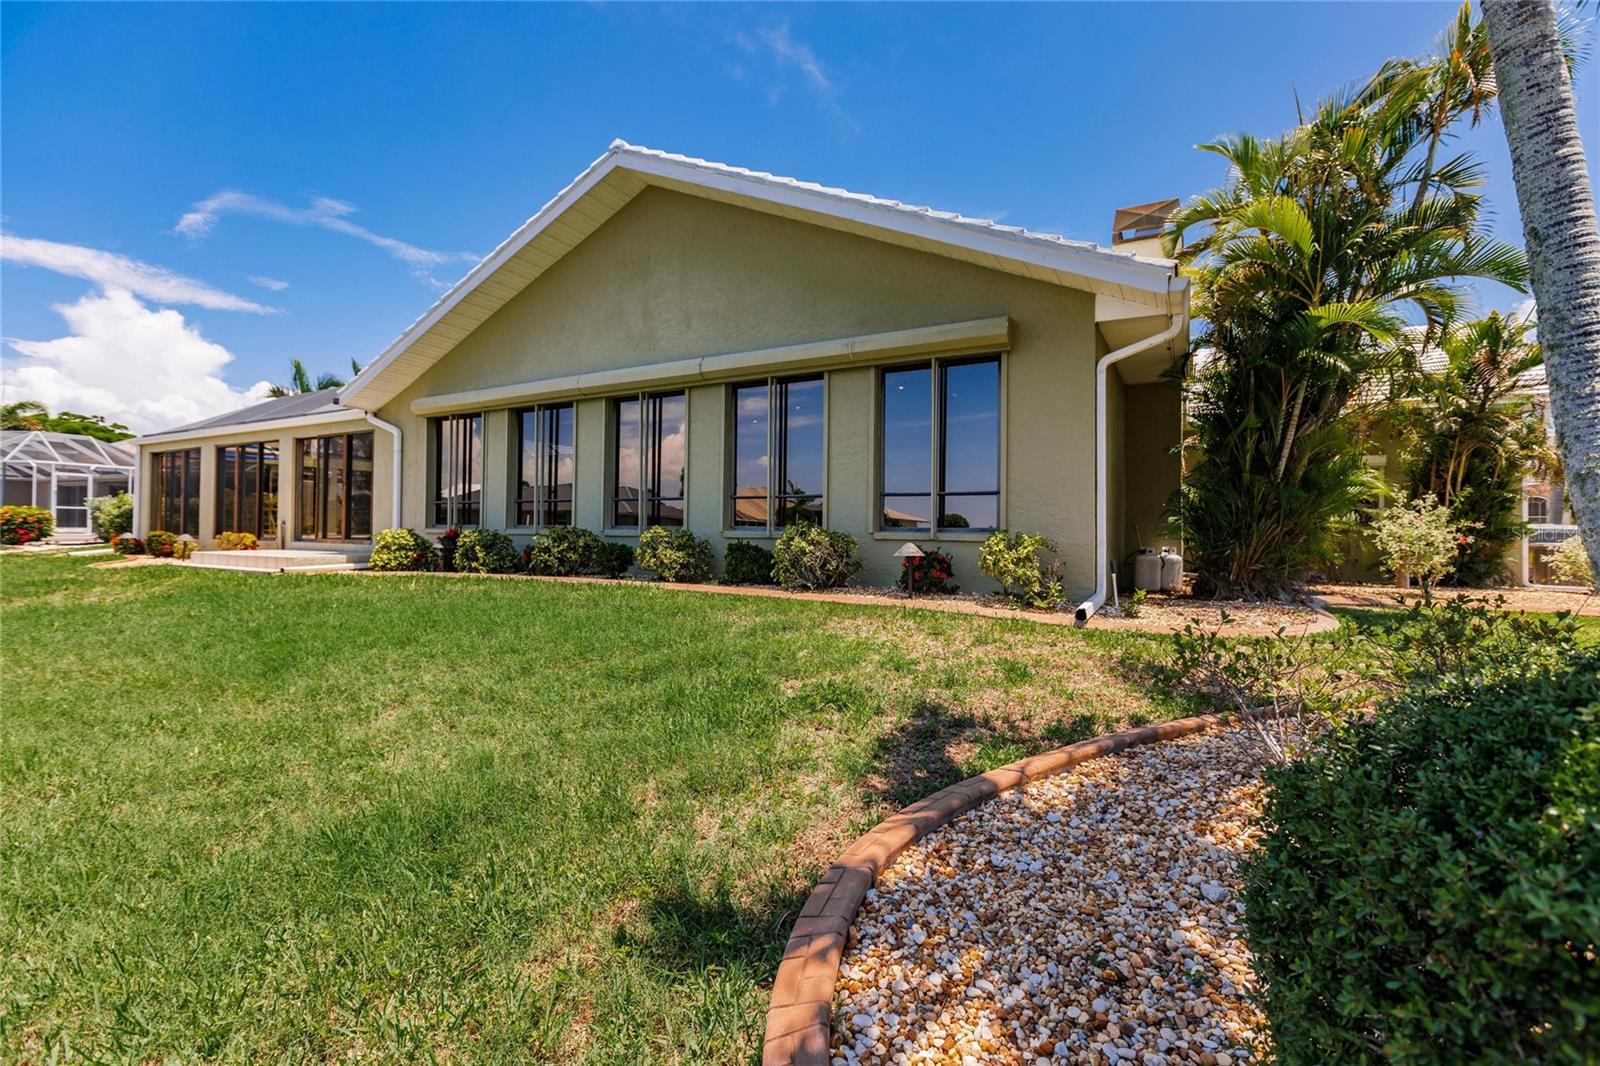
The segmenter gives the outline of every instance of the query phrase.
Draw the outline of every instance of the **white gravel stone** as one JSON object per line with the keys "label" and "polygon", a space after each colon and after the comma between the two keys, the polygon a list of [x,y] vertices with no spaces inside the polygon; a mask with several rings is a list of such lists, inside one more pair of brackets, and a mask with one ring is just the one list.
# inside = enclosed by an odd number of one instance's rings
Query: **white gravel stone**
{"label": "white gravel stone", "polygon": [[1242,932],[1236,863],[1257,839],[1252,823],[1260,808],[1259,764],[1242,734],[1218,730],[1151,745],[1087,763],[974,809],[905,850],[885,873],[857,916],[835,990],[833,1056],[863,1066],[892,1063],[1117,1063],[1172,1066],[1254,1062],[1267,1040],[1264,1021],[1250,1003],[1255,982]]}

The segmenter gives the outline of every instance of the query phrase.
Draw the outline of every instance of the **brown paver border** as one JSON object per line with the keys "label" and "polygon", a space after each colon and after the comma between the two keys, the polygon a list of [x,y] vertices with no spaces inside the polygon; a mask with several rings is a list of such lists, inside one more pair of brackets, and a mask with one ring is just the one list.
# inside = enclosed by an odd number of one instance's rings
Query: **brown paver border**
{"label": "brown paver border", "polygon": [[[926,610],[1080,628],[1072,611],[1047,612],[998,607],[956,599],[908,599],[868,593],[790,591],[774,587],[660,582],[582,576],[564,577],[521,574],[487,574],[404,571],[330,570],[326,573],[348,573],[379,577],[404,577],[515,580],[565,583],[640,586],[732,596],[802,600],[864,606]],[[1087,628],[1167,633],[1181,631],[1181,625],[1150,620],[1104,618],[1097,615],[1088,622]],[[1340,622],[1317,600],[1311,600],[1311,617],[1303,624],[1284,627],[1289,635],[1304,636],[1337,630]],[[1280,626],[1233,623],[1217,627],[1223,636],[1267,636],[1277,633]],[[308,572],[313,568],[299,568],[288,573]]]}
{"label": "brown paver border", "polygon": [[904,808],[856,840],[828,869],[804,904],[791,932],[777,972],[769,1006],[762,1060],[763,1066],[830,1066],[832,1000],[850,928],[866,893],[904,848],[991,797],[1066,770],[1085,761],[1138,746],[1192,734],[1229,722],[1226,716],[1204,715],[1110,734],[1029,757],[947,787]]}

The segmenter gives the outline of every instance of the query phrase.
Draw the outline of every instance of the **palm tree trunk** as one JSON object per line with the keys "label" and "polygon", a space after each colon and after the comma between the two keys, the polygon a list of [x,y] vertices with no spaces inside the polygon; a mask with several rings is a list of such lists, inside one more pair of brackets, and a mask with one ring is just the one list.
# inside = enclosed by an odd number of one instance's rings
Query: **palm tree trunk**
{"label": "palm tree trunk", "polygon": [[1532,284],[1538,308],[1538,339],[1543,348],[1558,445],[1567,470],[1567,487],[1592,566],[1600,573],[1600,230],[1575,113],[1575,102],[1551,0],[1482,0],[1481,6],[1498,83],[1500,101],[1524,230]]}

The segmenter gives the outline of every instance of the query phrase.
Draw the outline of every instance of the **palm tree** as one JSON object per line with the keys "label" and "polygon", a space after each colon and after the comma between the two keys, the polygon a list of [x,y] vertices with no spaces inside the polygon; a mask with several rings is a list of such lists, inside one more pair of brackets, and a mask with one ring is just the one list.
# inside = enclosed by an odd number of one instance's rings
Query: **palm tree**
{"label": "palm tree", "polygon": [[45,429],[49,415],[47,408],[37,401],[23,400],[0,406],[0,429],[37,431]]}
{"label": "palm tree", "polygon": [[1592,566],[1600,573],[1600,228],[1577,121],[1569,64],[1555,7],[1549,0],[1482,0],[1482,10],[1494,63],[1539,318],[1539,338],[1545,354],[1553,419],[1566,471],[1567,489]]}
{"label": "palm tree", "polygon": [[[319,375],[313,384],[301,360],[296,357],[290,360],[291,377],[289,386],[275,384],[269,387],[268,392],[269,397],[276,398],[341,387],[347,382],[335,375],[326,373]],[[353,359],[351,367],[357,367]]]}
{"label": "palm tree", "polygon": [[1429,76],[1441,103],[1403,80],[1404,106],[1390,93],[1395,84],[1382,73],[1358,93],[1328,101],[1305,123],[1274,141],[1242,135],[1200,147],[1228,159],[1232,178],[1226,187],[1197,197],[1176,214],[1166,244],[1194,277],[1194,316],[1206,323],[1198,340],[1208,354],[1193,383],[1190,448],[1199,458],[1171,506],[1206,591],[1267,596],[1335,555],[1342,525],[1372,484],[1345,415],[1371,393],[1375,379],[1398,372],[1397,342],[1407,309],[1421,316],[1434,335],[1452,323],[1462,302],[1461,278],[1490,278],[1521,289],[1527,268],[1518,249],[1485,238],[1478,224],[1478,167],[1467,155],[1435,166],[1435,123],[1415,118],[1442,112],[1457,120],[1475,104],[1446,77]]}
{"label": "palm tree", "polygon": [[1522,478],[1530,472],[1553,473],[1560,466],[1548,443],[1543,421],[1526,392],[1526,375],[1544,362],[1539,345],[1530,341],[1531,320],[1491,313],[1488,317],[1448,329],[1439,345],[1446,361],[1443,367],[1419,367],[1408,394],[1398,398],[1391,417],[1405,446],[1410,496],[1431,496],[1450,509],[1452,523],[1468,537],[1453,567],[1453,581],[1471,585],[1486,584],[1499,576],[1507,550],[1524,534]]}

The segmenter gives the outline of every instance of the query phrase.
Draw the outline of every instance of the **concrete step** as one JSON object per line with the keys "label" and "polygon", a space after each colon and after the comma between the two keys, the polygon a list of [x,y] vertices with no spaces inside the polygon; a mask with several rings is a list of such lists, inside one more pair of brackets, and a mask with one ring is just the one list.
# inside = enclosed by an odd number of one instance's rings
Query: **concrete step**
{"label": "concrete step", "polygon": [[194,552],[189,561],[190,565],[229,569],[273,572],[298,569],[354,568],[365,565],[371,549],[333,550],[288,550],[266,549],[229,551],[207,550]]}

